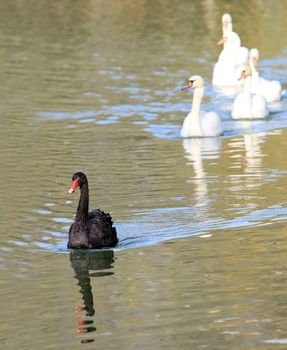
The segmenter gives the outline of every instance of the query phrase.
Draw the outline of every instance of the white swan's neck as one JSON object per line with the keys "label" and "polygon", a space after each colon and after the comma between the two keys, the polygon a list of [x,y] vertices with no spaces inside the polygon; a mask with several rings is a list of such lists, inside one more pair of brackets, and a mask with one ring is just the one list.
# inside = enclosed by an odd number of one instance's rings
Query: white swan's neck
{"label": "white swan's neck", "polygon": [[191,114],[193,118],[194,119],[198,119],[199,121],[200,115],[200,110],[201,102],[203,97],[204,91],[204,87],[198,87],[194,89],[193,99],[191,109]]}
{"label": "white swan's neck", "polygon": [[257,92],[259,91],[260,87],[259,77],[259,73],[256,68],[252,60],[250,60],[249,63],[252,73],[251,79],[252,83],[251,82],[252,89],[250,90],[254,91],[253,90]]}
{"label": "white swan's neck", "polygon": [[246,77],[244,83],[243,92],[246,94],[250,94],[251,92],[251,76],[247,76],[249,77]]}
{"label": "white swan's neck", "polygon": [[233,29],[232,22],[228,22],[230,23],[227,23],[222,26],[223,36],[224,36],[228,33],[233,31]]}
{"label": "white swan's neck", "polygon": [[196,136],[199,137],[203,136],[203,133],[201,125],[200,114],[200,108],[203,95],[204,91],[204,87],[198,87],[194,89],[193,98],[191,107],[191,111],[188,116],[187,119],[188,131],[190,137],[190,130],[192,130],[192,136]]}

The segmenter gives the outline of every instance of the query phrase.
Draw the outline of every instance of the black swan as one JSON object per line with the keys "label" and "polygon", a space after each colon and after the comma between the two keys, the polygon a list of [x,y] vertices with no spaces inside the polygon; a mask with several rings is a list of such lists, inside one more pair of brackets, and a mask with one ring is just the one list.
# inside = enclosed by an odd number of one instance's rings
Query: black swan
{"label": "black swan", "polygon": [[88,181],[86,175],[81,172],[77,172],[72,177],[72,184],[69,193],[73,193],[77,187],[80,187],[80,191],[81,193],[74,223],[70,227],[69,234],[68,249],[80,249],[114,247],[118,242],[117,233],[110,215],[98,209],[96,209],[89,213],[89,196]]}

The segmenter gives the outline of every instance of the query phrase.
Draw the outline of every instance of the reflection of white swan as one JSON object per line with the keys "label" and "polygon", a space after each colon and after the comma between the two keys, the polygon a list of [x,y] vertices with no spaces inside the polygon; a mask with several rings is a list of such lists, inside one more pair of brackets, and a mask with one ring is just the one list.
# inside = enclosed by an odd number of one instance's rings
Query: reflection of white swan
{"label": "reflection of white swan", "polygon": [[190,138],[183,140],[183,147],[187,154],[186,157],[191,163],[194,169],[195,175],[192,181],[196,186],[196,193],[197,205],[201,206],[206,204],[207,200],[206,196],[208,192],[207,184],[206,179],[206,174],[203,167],[203,159],[209,160],[214,159],[218,159],[220,155],[221,143],[221,138]]}
{"label": "reflection of white swan", "polygon": [[[262,163],[262,158],[263,156],[261,146],[265,140],[265,136],[267,135],[266,131],[260,132],[255,132],[249,129],[250,127],[254,127],[253,122],[249,121],[241,121],[236,123],[237,127],[245,129],[243,136],[244,141],[245,153],[245,160],[244,164],[246,169],[244,170],[246,174],[252,174],[257,176],[261,176],[262,170],[261,171]],[[250,183],[250,187],[252,184],[252,187],[256,186],[256,181],[254,181],[254,177],[252,177],[252,183]],[[260,124],[262,129],[262,123],[265,123],[265,121],[261,121]]]}
{"label": "reflection of white swan", "polygon": [[264,96],[259,94],[251,94],[251,78],[252,72],[250,66],[245,65],[241,69],[241,78],[239,79],[244,79],[244,88],[242,92],[236,97],[233,103],[232,112],[232,117],[235,119],[264,119],[269,113],[266,100]]}
{"label": "reflection of white swan", "polygon": [[259,74],[256,68],[259,58],[259,53],[258,49],[254,48],[250,50],[249,57],[249,63],[252,70],[252,80],[251,91],[254,93],[258,93],[264,95],[268,103],[278,101],[281,99],[282,91],[282,87],[280,83],[280,82],[273,80],[271,81],[263,78],[259,76]]}
{"label": "reflection of white swan", "polygon": [[263,142],[263,136],[265,136],[265,133],[253,133],[248,134],[243,134],[246,153],[245,157],[246,161],[245,166],[246,164],[245,171],[247,173],[255,173],[259,174],[260,173],[262,154],[261,145]]}
{"label": "reflection of white swan", "polygon": [[201,76],[195,75],[190,77],[182,89],[183,90],[193,87],[194,91],[191,112],[187,115],[185,119],[180,133],[181,137],[209,137],[221,135],[222,133],[221,121],[218,115],[214,112],[204,112],[200,110],[201,102],[203,97],[204,91],[204,82]]}

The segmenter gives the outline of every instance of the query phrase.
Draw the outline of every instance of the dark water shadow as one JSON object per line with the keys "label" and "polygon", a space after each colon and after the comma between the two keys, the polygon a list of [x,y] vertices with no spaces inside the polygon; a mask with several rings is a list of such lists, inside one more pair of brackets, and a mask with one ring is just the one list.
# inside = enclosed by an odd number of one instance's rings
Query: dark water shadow
{"label": "dark water shadow", "polygon": [[81,343],[90,343],[95,340],[91,334],[97,331],[94,318],[95,315],[94,302],[91,281],[91,277],[103,277],[112,275],[113,271],[103,271],[105,270],[113,268],[114,256],[114,252],[111,250],[94,251],[88,250],[82,250],[76,251],[70,251],[70,262],[75,273],[74,277],[75,277],[80,287],[80,292],[82,296],[83,305],[75,307],[75,310],[79,316],[77,328],[78,333],[82,335],[81,339]]}

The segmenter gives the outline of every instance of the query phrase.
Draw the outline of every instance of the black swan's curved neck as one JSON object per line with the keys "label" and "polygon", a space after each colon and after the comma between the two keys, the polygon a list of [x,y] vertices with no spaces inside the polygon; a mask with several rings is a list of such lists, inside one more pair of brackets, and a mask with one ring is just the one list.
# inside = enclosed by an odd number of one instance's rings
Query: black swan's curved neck
{"label": "black swan's curved neck", "polygon": [[89,193],[88,182],[85,182],[80,188],[81,195],[80,196],[79,202],[76,215],[75,221],[84,221],[86,220],[88,216],[89,204]]}

